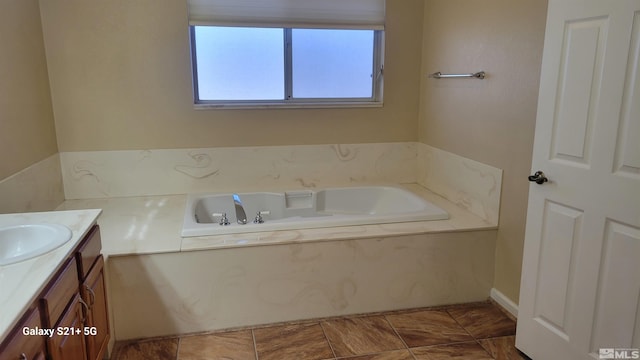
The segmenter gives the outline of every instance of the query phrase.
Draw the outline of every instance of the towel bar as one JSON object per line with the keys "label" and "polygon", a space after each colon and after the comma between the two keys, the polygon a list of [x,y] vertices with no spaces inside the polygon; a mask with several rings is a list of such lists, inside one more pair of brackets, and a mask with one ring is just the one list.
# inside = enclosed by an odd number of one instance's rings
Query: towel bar
{"label": "towel bar", "polygon": [[458,74],[443,74],[440,72],[436,72],[429,75],[429,77],[438,79],[449,78],[472,78],[483,79],[485,78],[485,74],[484,70],[479,72],[474,73]]}

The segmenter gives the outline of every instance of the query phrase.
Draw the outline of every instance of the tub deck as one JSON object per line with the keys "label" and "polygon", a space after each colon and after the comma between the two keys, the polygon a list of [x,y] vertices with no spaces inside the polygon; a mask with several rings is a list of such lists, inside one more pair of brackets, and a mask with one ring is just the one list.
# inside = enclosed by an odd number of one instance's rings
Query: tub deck
{"label": "tub deck", "polygon": [[75,210],[101,208],[103,212],[98,222],[101,226],[104,254],[109,256],[162,253],[227,248],[322,241],[329,241],[417,234],[497,229],[498,224],[485,220],[440,196],[417,184],[404,184],[400,186],[446,211],[449,215],[449,219],[383,224],[348,226],[294,230],[288,230],[190,237],[181,237],[187,195],[152,196],[96,199],[68,200],[59,206],[56,210]]}

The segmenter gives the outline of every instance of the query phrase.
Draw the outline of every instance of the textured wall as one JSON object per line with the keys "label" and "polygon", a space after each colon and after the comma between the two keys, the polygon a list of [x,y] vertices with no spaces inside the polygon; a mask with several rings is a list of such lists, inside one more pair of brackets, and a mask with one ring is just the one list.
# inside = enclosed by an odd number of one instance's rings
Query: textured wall
{"label": "textured wall", "polygon": [[[495,288],[514,301],[518,300],[529,182],[525,179],[530,170],[547,2],[543,0],[429,0],[425,2],[424,18],[422,84],[420,114],[420,142],[503,169],[501,209],[496,254]],[[437,80],[427,78],[425,74],[435,72],[470,72],[484,70],[489,74],[485,80]]]}
{"label": "textured wall", "polygon": [[348,143],[417,141],[418,100],[423,0],[388,1],[387,17],[384,108],[337,109],[193,110],[191,70],[186,1],[164,0],[95,0],[58,0],[40,2],[60,151],[185,148],[202,147]]}
{"label": "textured wall", "polygon": [[0,153],[2,157],[0,164],[0,180],[5,178],[23,169],[56,153],[57,148],[43,40],[39,9],[37,0],[1,0],[0,5],[0,65]]}

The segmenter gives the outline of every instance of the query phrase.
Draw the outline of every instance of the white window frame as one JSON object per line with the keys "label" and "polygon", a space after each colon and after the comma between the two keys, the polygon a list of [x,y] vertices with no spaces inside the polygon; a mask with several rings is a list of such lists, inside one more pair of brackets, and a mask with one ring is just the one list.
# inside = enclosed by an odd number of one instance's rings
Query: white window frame
{"label": "white window frame", "polygon": [[384,55],[384,30],[371,29],[374,33],[374,42],[372,78],[372,96],[368,98],[293,98],[292,60],[291,31],[295,27],[282,27],[284,34],[284,49],[285,53],[284,60],[285,74],[283,79],[285,91],[284,100],[201,100],[198,93],[197,58],[195,42],[195,27],[200,25],[189,25],[190,35],[194,104],[195,109],[239,109],[262,108],[341,108],[364,107],[383,107]]}

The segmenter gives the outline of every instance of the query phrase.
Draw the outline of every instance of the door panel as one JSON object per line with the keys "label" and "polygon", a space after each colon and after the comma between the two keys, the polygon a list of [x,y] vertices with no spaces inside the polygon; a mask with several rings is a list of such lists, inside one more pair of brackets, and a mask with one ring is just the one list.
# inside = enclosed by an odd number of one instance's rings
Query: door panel
{"label": "door panel", "polygon": [[620,123],[618,130],[618,139],[616,153],[616,165],[614,171],[619,174],[625,176],[630,176],[636,178],[640,177],[640,122],[632,120],[640,118],[640,71],[639,67],[640,61],[640,12],[635,12],[632,31],[631,49],[627,66],[626,82],[624,92]]}
{"label": "door panel", "polygon": [[[573,276],[572,265],[574,265],[572,249],[579,239],[581,228],[582,211],[552,202],[546,202],[543,217],[540,261],[538,266],[539,270],[537,279],[538,289],[535,305],[535,315],[538,322],[550,330],[556,332],[560,337],[569,338],[566,331],[568,294],[573,287]],[[558,241],[565,238],[567,241]]]}
{"label": "door panel", "polygon": [[638,328],[640,325],[636,315],[640,314],[639,304],[640,300],[640,269],[638,265],[639,258],[628,254],[640,254],[640,229],[609,220],[607,223],[604,241],[604,248],[600,270],[599,282],[601,286],[598,290],[598,300],[595,315],[595,322],[592,351],[597,352],[599,348],[640,348]]}
{"label": "door panel", "polygon": [[594,115],[591,104],[598,100],[604,52],[608,21],[607,17],[569,22],[564,29],[564,40],[561,52],[562,61],[559,76],[557,102],[557,111],[554,117],[554,136],[552,158],[565,160],[576,165],[588,165],[589,151],[591,146]]}
{"label": "door panel", "polygon": [[542,169],[550,181],[542,185],[532,183],[530,189],[518,320],[517,347],[534,359],[597,359],[599,348],[631,348],[640,346],[640,183],[640,0],[549,0],[548,14],[532,165],[532,172]]}

